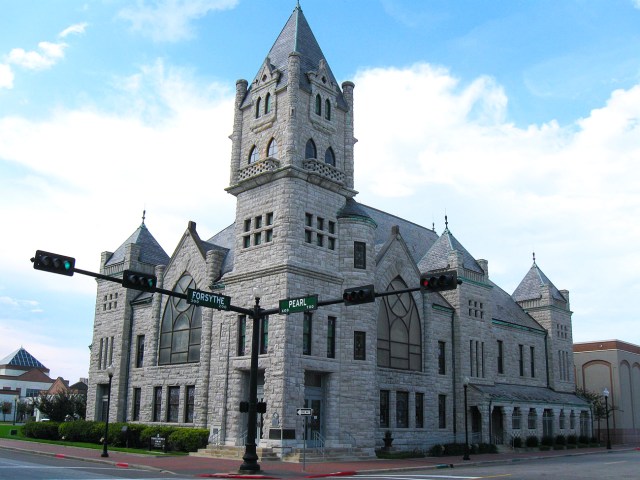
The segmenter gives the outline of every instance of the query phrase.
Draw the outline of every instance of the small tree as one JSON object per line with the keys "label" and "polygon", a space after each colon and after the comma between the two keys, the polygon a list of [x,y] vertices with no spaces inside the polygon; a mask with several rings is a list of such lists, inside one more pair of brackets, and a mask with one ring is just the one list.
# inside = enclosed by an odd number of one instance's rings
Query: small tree
{"label": "small tree", "polygon": [[598,423],[598,439],[600,439],[600,420],[606,419],[607,417],[611,415],[611,412],[618,409],[613,403],[608,403],[608,410],[606,407],[604,398],[602,394],[581,388],[576,390],[576,394],[586,400],[591,406],[593,417]]}
{"label": "small tree", "polygon": [[64,391],[53,395],[41,395],[36,401],[36,407],[52,421],[63,422],[69,415],[73,418],[84,418],[86,411],[86,398],[84,395],[71,393]]}
{"label": "small tree", "polygon": [[10,402],[3,402],[1,406],[1,410],[3,415],[3,421],[6,421],[6,415],[10,413],[11,413],[11,408],[12,406]]}
{"label": "small tree", "polygon": [[34,413],[34,407],[33,402],[23,399],[18,402],[17,407],[17,419],[22,420],[26,417],[31,417]]}

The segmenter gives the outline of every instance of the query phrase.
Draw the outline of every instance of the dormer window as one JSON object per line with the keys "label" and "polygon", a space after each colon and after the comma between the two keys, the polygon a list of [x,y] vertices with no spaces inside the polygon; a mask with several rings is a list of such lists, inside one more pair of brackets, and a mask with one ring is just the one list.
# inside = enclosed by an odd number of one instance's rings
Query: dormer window
{"label": "dormer window", "polygon": [[256,102],[255,114],[255,118],[259,118],[261,115],[261,98],[258,98]]}
{"label": "dormer window", "polygon": [[331,119],[331,104],[329,99],[328,98],[325,102],[325,119],[330,121]]}
{"label": "dormer window", "polygon": [[278,152],[278,146],[276,140],[272,138],[269,143],[268,146],[267,153],[267,157],[273,158],[277,158]]}
{"label": "dormer window", "polygon": [[331,165],[331,166],[335,166],[335,155],[331,147],[328,147],[325,153],[325,163]]}
{"label": "dormer window", "polygon": [[308,159],[312,158],[315,159],[317,158],[317,151],[316,146],[313,140],[309,139],[306,144],[305,151],[305,158]]}
{"label": "dormer window", "polygon": [[248,163],[251,164],[256,163],[258,160],[258,151],[254,144],[251,148],[248,159]]}
{"label": "dormer window", "polygon": [[316,95],[315,104],[315,113],[320,116],[321,116],[322,112],[322,100],[320,95],[318,94]]}
{"label": "dormer window", "polygon": [[272,108],[271,101],[271,96],[268,92],[265,98],[264,113],[267,114],[271,112],[271,106]]}

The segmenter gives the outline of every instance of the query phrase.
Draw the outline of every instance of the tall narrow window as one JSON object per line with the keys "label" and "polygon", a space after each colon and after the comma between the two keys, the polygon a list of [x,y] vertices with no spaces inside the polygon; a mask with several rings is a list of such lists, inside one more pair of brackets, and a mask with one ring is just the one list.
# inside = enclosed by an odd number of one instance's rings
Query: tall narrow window
{"label": "tall narrow window", "polygon": [[266,97],[265,98],[264,113],[267,114],[271,112],[272,106],[272,98],[270,93],[267,93]]}
{"label": "tall narrow window", "polygon": [[238,316],[237,333],[237,356],[244,356],[246,351],[246,316],[242,315]]}
{"label": "tall narrow window", "polygon": [[271,158],[277,158],[278,156],[278,145],[276,140],[275,139],[271,139],[268,145],[267,156]]}
{"label": "tall narrow window", "polygon": [[325,155],[325,163],[331,165],[331,166],[335,166],[336,162],[335,161],[335,155],[332,148],[330,147],[326,150]]}
{"label": "tall narrow window", "polygon": [[530,374],[532,378],[535,378],[535,347],[531,346],[530,349]]}
{"label": "tall narrow window", "polygon": [[132,417],[132,421],[139,421],[140,419],[141,394],[141,388],[133,388],[133,396]]}
{"label": "tall narrow window", "polygon": [[442,429],[446,428],[446,395],[440,394],[438,397],[438,426]]}
{"label": "tall narrow window", "polygon": [[396,426],[399,428],[408,428],[408,399],[409,395],[408,392],[398,391],[396,394]]}
{"label": "tall narrow window", "polygon": [[389,399],[390,395],[388,390],[380,390],[380,428],[389,428],[389,419],[390,403]]}
{"label": "tall narrow window", "polygon": [[303,315],[303,355],[311,355],[312,330],[312,314],[309,312],[305,312]]}
{"label": "tall narrow window", "polygon": [[366,360],[366,332],[360,331],[354,331],[354,360]]}
{"label": "tall narrow window", "polygon": [[331,104],[329,99],[326,99],[325,102],[325,119],[327,120],[331,120]]}
{"label": "tall narrow window", "polygon": [[138,335],[136,343],[136,356],[135,367],[140,369],[143,365],[144,355],[144,351],[145,335]]}
{"label": "tall narrow window", "polygon": [[321,115],[322,113],[322,100],[320,95],[318,94],[317,93],[315,100],[315,112],[317,115]]}
{"label": "tall narrow window", "polygon": [[504,372],[504,360],[503,341],[498,339],[497,344],[498,350],[497,365],[497,369],[499,374],[503,374]]}
{"label": "tall narrow window", "polygon": [[260,324],[260,337],[259,354],[268,354],[268,324],[269,320],[268,316],[262,318]]}
{"label": "tall narrow window", "polygon": [[169,386],[168,389],[168,399],[167,418],[167,422],[171,422],[173,423],[178,422],[179,402],[180,390],[180,386]]}
{"label": "tall narrow window", "polygon": [[438,373],[443,375],[446,374],[445,353],[445,349],[446,345],[444,341],[439,341],[438,344]]}
{"label": "tall narrow window", "polygon": [[415,428],[424,428],[424,393],[415,393]]}
{"label": "tall narrow window", "polygon": [[306,144],[305,149],[305,158],[308,159],[316,159],[317,157],[317,151],[316,146],[313,140],[309,139]]}
{"label": "tall narrow window", "polygon": [[259,118],[261,114],[261,98],[259,97],[256,102],[255,113],[255,118]]}
{"label": "tall narrow window", "polygon": [[327,326],[327,358],[335,358],[336,331],[336,317],[328,317]]}
{"label": "tall narrow window", "polygon": [[185,423],[194,423],[195,399],[195,385],[190,385],[186,387],[185,409],[184,420]]}
{"label": "tall narrow window", "polygon": [[537,413],[535,409],[531,407],[528,414],[528,418],[527,427],[529,430],[533,430],[537,429]]}
{"label": "tall narrow window", "polygon": [[251,164],[256,163],[258,160],[258,149],[254,146],[252,146],[249,154],[248,163]]}
{"label": "tall narrow window", "polygon": [[154,387],[153,411],[152,414],[153,422],[159,422],[161,418],[162,391],[162,387]]}
{"label": "tall narrow window", "polygon": [[520,376],[524,376],[524,346],[520,344],[519,347],[519,374]]}
{"label": "tall narrow window", "polygon": [[521,417],[520,408],[518,407],[514,407],[512,415],[512,429],[515,430],[520,430],[521,426]]}
{"label": "tall narrow window", "polygon": [[366,269],[366,243],[362,242],[354,241],[354,268],[359,269]]}

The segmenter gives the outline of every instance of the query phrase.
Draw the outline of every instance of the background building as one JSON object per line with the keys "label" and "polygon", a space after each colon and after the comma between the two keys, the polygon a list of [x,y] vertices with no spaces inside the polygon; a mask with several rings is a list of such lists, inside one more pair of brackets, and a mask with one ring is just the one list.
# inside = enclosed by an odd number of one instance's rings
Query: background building
{"label": "background building", "polygon": [[[276,307],[281,299],[318,295],[321,300],[340,299],[345,288],[371,284],[378,293],[417,287],[422,272],[454,269],[464,283],[456,290],[440,293],[403,293],[378,298],[375,302],[351,306],[336,304],[311,312],[269,316],[259,325],[259,399],[266,402],[266,412],[259,417],[257,440],[261,448],[272,448],[281,455],[302,445],[304,428],[309,444],[372,454],[388,429],[393,434],[395,448],[425,449],[436,443],[463,442],[467,419],[472,442],[508,443],[514,436],[570,434],[590,434],[589,405],[574,395],[569,292],[557,289],[534,262],[512,296],[490,280],[488,261],[474,258],[454,236],[448,224],[442,234],[356,201],[354,186],[354,83],[346,81],[339,86],[302,12],[297,6],[250,83],[240,79],[236,84],[235,116],[232,125],[229,193],[237,197],[236,222],[206,241],[201,239],[191,221],[171,256],[157,243],[144,221],[116,251],[102,253],[100,273],[120,278],[125,269],[157,274],[160,287],[184,293],[188,288],[213,291],[229,296],[234,305],[251,309],[257,296],[264,308]],[[104,418],[108,395],[107,366],[114,365],[110,419],[210,427],[212,443],[230,446],[245,444],[247,419],[238,407],[248,396],[252,322],[242,315],[190,305],[185,300],[122,288],[119,284],[98,279],[87,418]],[[295,410],[311,406],[315,415],[307,427]],[[464,390],[470,407],[464,411]]]}
{"label": "background building", "polygon": [[[611,441],[615,443],[637,443],[640,439],[640,346],[617,340],[593,341],[592,342],[576,343],[573,347],[576,376],[576,384],[578,388],[601,395],[605,388],[609,391],[608,403],[613,409],[610,414],[609,421]],[[595,427],[603,433],[606,428],[606,423],[603,417]]]}

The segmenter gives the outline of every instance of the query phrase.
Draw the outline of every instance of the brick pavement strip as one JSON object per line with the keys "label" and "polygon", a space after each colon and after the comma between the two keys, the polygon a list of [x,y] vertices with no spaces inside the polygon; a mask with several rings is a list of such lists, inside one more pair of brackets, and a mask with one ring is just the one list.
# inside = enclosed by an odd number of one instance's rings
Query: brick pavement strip
{"label": "brick pavement strip", "polygon": [[[239,460],[185,456],[138,454],[110,451],[108,458],[100,457],[101,450],[8,439],[0,439],[0,448],[53,456],[63,459],[70,458],[101,463],[107,463],[123,468],[131,467],[182,474],[188,474],[203,478],[270,479],[296,476],[308,478],[333,477],[379,472],[404,471],[431,468],[453,468],[457,466],[509,462],[554,457],[583,455],[608,452],[604,447],[564,450],[556,450],[472,455],[471,461],[463,461],[461,457],[431,457],[404,459],[381,459],[361,460],[348,462],[307,463],[305,471],[299,463],[266,461],[261,463],[261,474],[235,474],[240,464]],[[629,450],[640,450],[636,445],[614,445],[614,451]]]}

